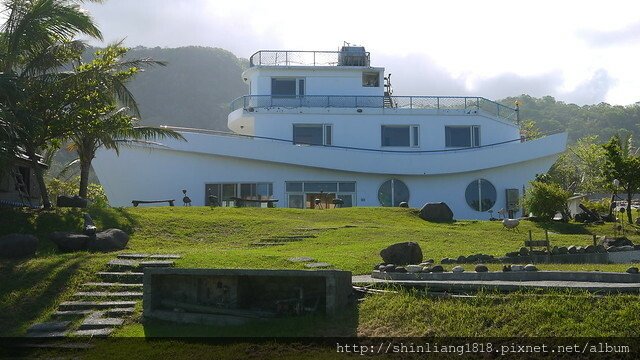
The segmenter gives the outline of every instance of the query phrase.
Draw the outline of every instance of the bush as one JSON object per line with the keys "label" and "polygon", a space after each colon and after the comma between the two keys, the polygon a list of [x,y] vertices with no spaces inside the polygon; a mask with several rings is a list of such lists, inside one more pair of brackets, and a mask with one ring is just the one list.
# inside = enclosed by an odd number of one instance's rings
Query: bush
{"label": "bush", "polygon": [[[78,176],[68,181],[64,181],[59,179],[54,178],[49,181],[47,185],[51,199],[55,199],[60,195],[76,196],[79,192],[79,187],[80,177]],[[103,208],[109,206],[107,197],[102,186],[98,184],[89,184],[88,188],[87,199],[91,202],[90,206]]]}
{"label": "bush", "polygon": [[602,200],[596,201],[583,200],[582,203],[584,206],[593,211],[600,214],[608,214],[610,210],[611,204],[611,199],[609,198],[603,198]]}
{"label": "bush", "polygon": [[523,199],[523,204],[525,208],[536,216],[544,220],[552,220],[556,213],[564,211],[567,205],[567,201],[570,195],[569,193],[556,184],[552,183],[546,183],[538,181],[533,181],[530,183],[531,187],[527,191]]}

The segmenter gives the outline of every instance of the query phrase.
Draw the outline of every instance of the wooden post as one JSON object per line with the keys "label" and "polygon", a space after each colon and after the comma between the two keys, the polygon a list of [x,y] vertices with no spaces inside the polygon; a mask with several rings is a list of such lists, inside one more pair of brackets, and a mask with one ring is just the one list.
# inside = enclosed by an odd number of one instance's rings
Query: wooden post
{"label": "wooden post", "polygon": [[547,250],[550,251],[550,246],[548,234],[548,230],[545,229],[545,238],[547,246]]}
{"label": "wooden post", "polygon": [[597,246],[597,237],[594,233],[593,235],[593,245],[596,246]]}
{"label": "wooden post", "polygon": [[533,250],[533,247],[531,242],[532,240],[532,232],[533,231],[529,230],[529,240],[530,250]]}

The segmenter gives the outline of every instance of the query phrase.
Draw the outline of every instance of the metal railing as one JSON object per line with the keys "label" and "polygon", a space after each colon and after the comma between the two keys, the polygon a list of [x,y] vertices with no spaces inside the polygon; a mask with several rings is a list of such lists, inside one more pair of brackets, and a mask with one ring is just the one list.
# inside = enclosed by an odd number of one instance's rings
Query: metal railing
{"label": "metal railing", "polygon": [[331,95],[283,96],[260,95],[250,95],[236,98],[230,105],[230,110],[234,111],[241,108],[250,111],[254,109],[279,107],[284,108],[378,108],[405,109],[422,109],[444,111],[457,111],[464,112],[469,115],[481,112],[514,122],[518,122],[518,110],[481,97],[424,96],[353,96]]}
{"label": "metal railing", "polygon": [[369,66],[370,62],[370,52],[365,52],[361,53],[357,52],[339,51],[289,51],[264,50],[254,53],[250,58],[250,67],[259,66]]}

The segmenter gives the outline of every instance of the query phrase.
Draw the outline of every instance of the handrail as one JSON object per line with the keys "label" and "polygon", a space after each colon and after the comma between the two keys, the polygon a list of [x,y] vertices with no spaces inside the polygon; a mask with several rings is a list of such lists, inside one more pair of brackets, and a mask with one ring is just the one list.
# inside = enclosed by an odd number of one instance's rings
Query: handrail
{"label": "handrail", "polygon": [[[319,147],[361,151],[385,153],[404,153],[411,154],[434,153],[443,153],[469,151],[473,151],[484,148],[497,146],[517,142],[524,142],[537,139],[540,136],[530,137],[521,136],[520,138],[509,140],[473,147],[457,148],[433,150],[399,150],[377,149],[345,146],[333,145],[306,145],[298,144],[294,141],[290,139],[286,139],[260,136],[239,134],[230,132],[215,130],[172,126],[162,125],[159,127],[177,131],[209,134],[250,139],[268,140],[278,142],[287,143],[298,146],[310,146]],[[542,137],[563,133],[562,129],[541,134]]]}
{"label": "handrail", "polygon": [[253,54],[250,58],[250,67],[259,66],[370,66],[370,52],[346,51],[308,51],[286,50],[262,50]]}
{"label": "handrail", "polygon": [[248,111],[258,108],[270,108],[274,107],[287,108],[377,108],[442,110],[464,110],[470,115],[480,111],[490,114],[498,118],[518,122],[518,108],[512,108],[482,97],[450,96],[359,96],[325,95],[285,96],[257,95],[246,95],[233,100],[230,105],[230,112],[241,108]]}

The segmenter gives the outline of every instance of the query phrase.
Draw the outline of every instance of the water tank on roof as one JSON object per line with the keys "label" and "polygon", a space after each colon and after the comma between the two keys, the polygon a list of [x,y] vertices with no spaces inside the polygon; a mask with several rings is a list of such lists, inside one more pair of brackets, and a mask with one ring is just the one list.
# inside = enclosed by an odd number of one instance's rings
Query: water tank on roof
{"label": "water tank on roof", "polygon": [[360,46],[343,46],[339,54],[339,66],[369,66],[369,60],[368,55],[364,47]]}

